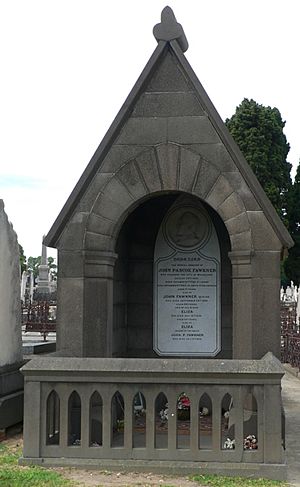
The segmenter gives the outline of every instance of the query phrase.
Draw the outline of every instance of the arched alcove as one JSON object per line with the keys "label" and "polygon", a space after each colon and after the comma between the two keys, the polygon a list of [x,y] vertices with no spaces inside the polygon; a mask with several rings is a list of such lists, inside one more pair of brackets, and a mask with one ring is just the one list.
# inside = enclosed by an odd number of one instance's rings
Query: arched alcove
{"label": "arched alcove", "polygon": [[[158,355],[153,349],[154,312],[153,305],[154,299],[153,284],[155,244],[159,230],[165,217],[168,212],[184,194],[179,192],[170,192],[166,193],[159,193],[143,202],[128,216],[119,232],[116,244],[115,251],[118,257],[115,264],[113,284],[113,317],[112,354],[116,357],[157,357]],[[220,352],[214,355],[223,358],[232,358],[232,297],[231,264],[227,253],[231,250],[229,234],[220,216],[208,205],[197,198],[189,195],[189,205],[202,205],[206,212],[216,233],[220,251],[220,316],[221,321],[220,330]]]}

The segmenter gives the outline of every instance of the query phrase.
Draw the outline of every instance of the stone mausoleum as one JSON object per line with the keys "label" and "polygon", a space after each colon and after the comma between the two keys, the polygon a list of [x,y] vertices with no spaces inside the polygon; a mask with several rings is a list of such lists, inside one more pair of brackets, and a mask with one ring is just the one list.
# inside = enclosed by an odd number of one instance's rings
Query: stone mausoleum
{"label": "stone mausoleum", "polygon": [[23,369],[25,380],[25,437],[23,463],[42,463],[48,465],[75,465],[188,472],[208,472],[285,478],[286,469],[282,446],[281,378],[284,372],[280,364],[279,282],[281,257],[292,241],[288,233],[207,95],[184,55],[188,45],[184,32],[170,8],[163,9],[161,22],[153,28],[158,44],[146,66],[45,239],[45,244],[58,249],[58,298],[57,353],[30,361]]}

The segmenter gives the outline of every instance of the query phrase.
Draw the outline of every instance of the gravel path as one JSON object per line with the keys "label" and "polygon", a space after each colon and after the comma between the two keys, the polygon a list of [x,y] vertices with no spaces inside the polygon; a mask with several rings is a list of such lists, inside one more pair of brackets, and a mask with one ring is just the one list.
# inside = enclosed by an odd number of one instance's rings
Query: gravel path
{"label": "gravel path", "polygon": [[300,380],[296,377],[287,371],[282,382],[282,393],[286,419],[286,452],[288,468],[288,482],[294,486],[300,487]]}

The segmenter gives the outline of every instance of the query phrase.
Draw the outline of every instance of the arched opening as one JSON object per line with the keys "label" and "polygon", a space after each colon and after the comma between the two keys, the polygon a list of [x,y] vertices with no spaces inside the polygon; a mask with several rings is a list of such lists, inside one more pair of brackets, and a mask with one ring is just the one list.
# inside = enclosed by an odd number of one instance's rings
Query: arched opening
{"label": "arched opening", "polygon": [[234,405],[232,396],[228,393],[226,393],[223,398],[221,404],[221,449],[228,450],[235,450],[235,433],[234,410]]}
{"label": "arched opening", "polygon": [[81,446],[81,400],[79,394],[75,391],[73,391],[69,398],[68,405],[68,446]]}
{"label": "arched opening", "polygon": [[176,444],[178,449],[190,449],[190,417],[191,403],[189,397],[183,392],[178,396],[177,403],[177,416],[176,420],[177,432],[177,440]]}
{"label": "arched opening", "polygon": [[246,396],[244,400],[243,409],[243,428],[244,450],[249,451],[255,451],[259,448],[258,427],[258,411],[256,398],[252,392],[249,392]]}
{"label": "arched opening", "polygon": [[60,429],[60,401],[57,392],[53,390],[49,395],[47,399],[46,412],[46,445],[59,445]]}
{"label": "arched opening", "polygon": [[168,449],[168,421],[169,417],[168,400],[166,395],[162,392],[157,395],[155,402],[155,449]]}
{"label": "arched opening", "polygon": [[[154,261],[156,241],[165,217],[185,194],[174,192],[155,196],[142,203],[128,216],[119,233],[115,250],[118,256],[115,266],[114,277],[113,335],[112,339],[113,357],[155,357],[159,355],[170,356],[177,356],[176,352],[157,353],[157,349],[154,345],[155,298],[154,293]],[[217,237],[219,248],[219,259],[220,279],[217,290],[220,297],[220,305],[214,304],[210,306],[217,308],[221,321],[218,341],[219,345],[215,353],[205,353],[205,349],[201,356],[206,357],[232,358],[232,299],[231,266],[228,253],[231,249],[229,236],[223,221],[215,211],[205,203],[194,197],[187,195],[190,207],[197,207],[202,206],[211,226]],[[199,356],[194,351],[198,349],[195,340],[202,340],[198,335],[191,336],[190,343],[194,345],[193,353],[189,351],[189,344],[179,356]],[[180,231],[188,229],[188,225],[180,227]],[[196,298],[200,301],[200,295]],[[194,216],[190,214],[190,219]]]}
{"label": "arched opening", "polygon": [[212,402],[210,396],[205,392],[201,397],[199,403],[199,442],[198,444],[200,449],[208,450],[212,450]]}
{"label": "arched opening", "polygon": [[112,432],[111,433],[111,445],[113,448],[118,447],[124,447],[124,429],[125,425],[124,420],[124,399],[122,395],[119,391],[116,391],[112,398],[111,403]]}
{"label": "arched opening", "polygon": [[140,391],[135,394],[133,401],[133,434],[133,448],[145,448],[146,446],[146,401],[144,396]]}
{"label": "arched opening", "polygon": [[95,447],[102,446],[102,435],[103,413],[103,404],[102,399],[99,393],[96,390],[91,397],[90,402],[90,446]]}

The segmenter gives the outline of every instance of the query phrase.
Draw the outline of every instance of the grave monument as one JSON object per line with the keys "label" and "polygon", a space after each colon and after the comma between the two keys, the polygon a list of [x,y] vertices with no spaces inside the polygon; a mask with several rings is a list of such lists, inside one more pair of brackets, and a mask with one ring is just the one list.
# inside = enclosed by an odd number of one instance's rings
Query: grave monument
{"label": "grave monument", "polygon": [[38,275],[36,291],[37,294],[47,295],[51,292],[50,288],[49,269],[47,261],[47,250],[46,246],[42,243],[42,249],[41,262],[39,266],[38,267]]}
{"label": "grave monument", "polygon": [[[58,317],[56,355],[29,362],[23,369],[26,381],[24,463],[35,463],[126,468],[186,472],[201,471],[284,478],[286,471],[281,441],[281,399],[280,384],[283,370],[277,358],[280,353],[279,283],[281,255],[293,242],[185,57],[188,42],[170,7],[163,9],[161,22],[153,28],[158,44],[142,73],[45,239],[44,244],[58,249]],[[249,453],[245,441],[249,424],[258,447]],[[227,441],[225,435],[227,431],[232,435]]]}
{"label": "grave monument", "polygon": [[0,199],[0,294],[1,298],[0,315],[0,431],[4,431],[8,427],[21,421],[23,417],[23,375],[18,371],[23,362],[22,352],[21,319],[20,280],[20,271],[19,250],[17,236],[4,210],[4,202]]}

